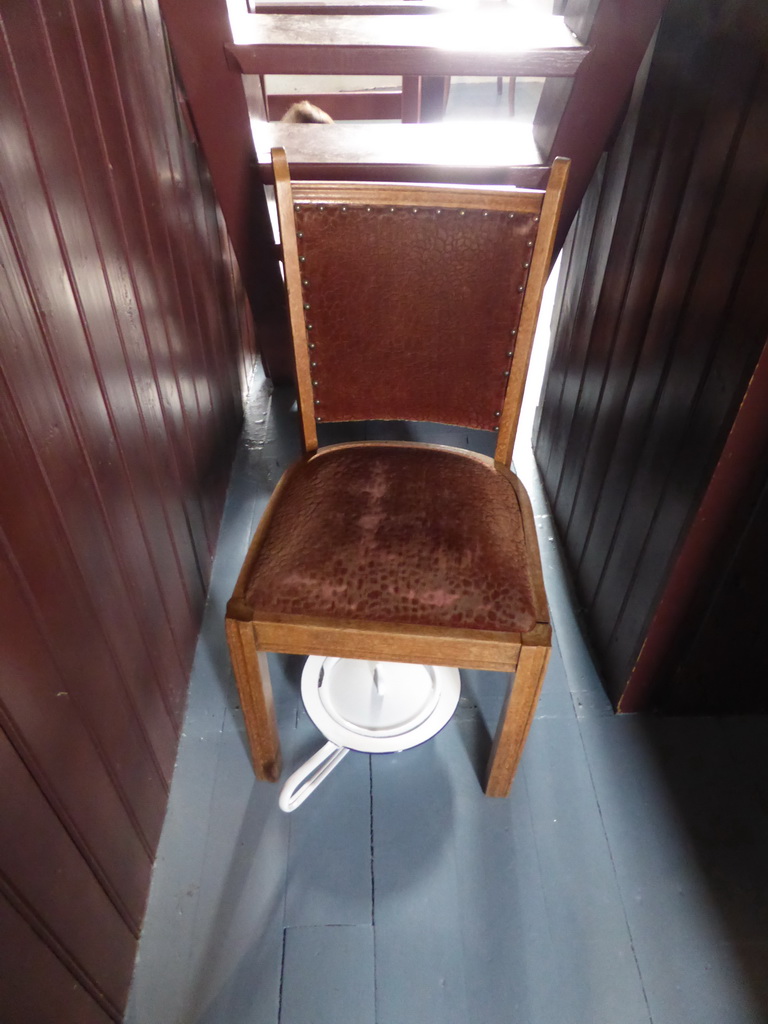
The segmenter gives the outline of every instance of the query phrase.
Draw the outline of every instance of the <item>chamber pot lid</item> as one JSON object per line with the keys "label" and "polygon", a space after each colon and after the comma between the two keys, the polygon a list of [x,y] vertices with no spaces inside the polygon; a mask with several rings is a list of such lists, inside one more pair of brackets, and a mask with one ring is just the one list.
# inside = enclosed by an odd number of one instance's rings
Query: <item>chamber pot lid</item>
{"label": "chamber pot lid", "polygon": [[402,663],[310,656],[305,664],[302,676],[302,697],[309,716],[322,733],[337,745],[369,753],[400,751],[422,743],[439,732],[451,717],[457,705],[460,693],[460,679],[458,669]]}

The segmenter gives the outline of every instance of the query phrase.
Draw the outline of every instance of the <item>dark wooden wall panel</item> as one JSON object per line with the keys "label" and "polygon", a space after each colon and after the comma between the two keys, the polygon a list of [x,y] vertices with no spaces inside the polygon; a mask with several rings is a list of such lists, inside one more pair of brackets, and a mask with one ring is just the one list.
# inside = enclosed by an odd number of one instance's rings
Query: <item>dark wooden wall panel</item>
{"label": "dark wooden wall panel", "polygon": [[3,959],[0,975],[0,1004],[3,1008],[5,1019],[10,1022],[33,1022],[37,1024],[58,1024],[62,1021],[84,1024],[110,1024],[114,1017],[104,1011],[88,992],[82,987],[38,933],[29,924],[28,915],[21,911],[0,892],[0,930]]}
{"label": "dark wooden wall panel", "polygon": [[677,713],[684,713],[694,710],[700,713],[768,713],[768,654],[765,641],[765,612],[768,602],[768,449],[763,454],[762,473],[756,474],[762,481],[749,496],[749,514],[740,531],[728,546],[729,556],[718,559],[720,572],[707,591],[688,643],[682,646],[676,670],[660,697],[664,709]]}
{"label": "dark wooden wall panel", "polygon": [[[4,666],[0,678],[0,758],[2,762],[0,883],[5,929],[0,957],[0,1019],[71,1022],[120,1020],[172,773],[188,678],[253,350],[249,314],[231,249],[203,162],[178,108],[175,82],[156,0],[32,0],[3,6],[0,16],[0,469],[0,626]],[[34,990],[49,983],[52,1016]]]}
{"label": "dark wooden wall panel", "polygon": [[[636,99],[632,118],[591,189],[591,201],[579,214],[592,228],[576,227],[550,374],[544,393],[536,451],[584,611],[613,698],[619,699],[641,647],[673,560],[709,480],[768,329],[768,291],[760,285],[767,259],[768,148],[764,129],[768,119],[768,11],[754,0],[731,0],[727,3],[672,0],[662,22],[645,89]],[[619,159],[622,146],[629,146],[629,160]]]}
{"label": "dark wooden wall panel", "polygon": [[676,712],[725,713],[767,712],[768,647],[764,642],[763,620],[768,601],[768,546],[766,542],[766,486],[768,478],[768,344],[764,346],[711,479],[671,571],[620,705],[627,711],[649,706]]}
{"label": "dark wooden wall panel", "polygon": [[[5,795],[0,823],[0,885],[5,895],[17,905],[77,980],[106,1011],[116,1015],[120,1012],[123,994],[129,982],[134,938],[58,818],[52,814],[44,795],[6,737],[0,732],[0,763]],[[28,851],[34,843],[46,852],[44,858],[31,858]],[[100,980],[97,987],[91,979],[91,974]]]}

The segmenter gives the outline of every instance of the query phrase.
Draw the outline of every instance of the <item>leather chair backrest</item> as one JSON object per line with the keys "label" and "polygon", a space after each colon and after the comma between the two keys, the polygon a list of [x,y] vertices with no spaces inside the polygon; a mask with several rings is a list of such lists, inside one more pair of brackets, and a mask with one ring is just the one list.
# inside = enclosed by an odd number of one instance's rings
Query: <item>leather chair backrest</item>
{"label": "leather chair backrest", "polygon": [[[539,265],[551,255],[551,243],[539,244],[544,191],[503,188],[324,182],[292,182],[290,196],[281,196],[276,166],[284,254],[299,385],[305,389],[303,416],[319,421],[388,419],[432,421],[498,431],[507,400],[520,401],[533,329],[545,277]],[[532,283],[537,294],[528,297],[528,315],[523,318],[523,305]],[[526,347],[521,374],[519,346]]]}

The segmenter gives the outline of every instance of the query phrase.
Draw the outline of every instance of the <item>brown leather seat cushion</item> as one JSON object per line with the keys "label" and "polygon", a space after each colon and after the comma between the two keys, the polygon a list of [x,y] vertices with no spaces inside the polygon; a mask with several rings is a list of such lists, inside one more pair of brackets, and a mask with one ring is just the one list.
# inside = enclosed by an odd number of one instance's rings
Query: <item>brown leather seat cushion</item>
{"label": "brown leather seat cushion", "polygon": [[394,623],[517,632],[531,629],[536,623],[518,498],[509,480],[488,463],[459,452],[381,444],[323,451],[296,470],[283,490],[246,589],[246,598],[256,614],[282,613]]}

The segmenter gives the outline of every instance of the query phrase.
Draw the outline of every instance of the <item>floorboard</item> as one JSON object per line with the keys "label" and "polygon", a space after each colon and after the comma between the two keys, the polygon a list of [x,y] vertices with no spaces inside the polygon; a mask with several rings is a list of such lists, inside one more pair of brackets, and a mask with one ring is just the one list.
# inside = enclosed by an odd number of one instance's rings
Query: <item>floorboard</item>
{"label": "floorboard", "polygon": [[648,1024],[650,1017],[615,874],[611,856],[582,743],[578,721],[573,716],[538,719],[525,751],[525,780],[553,949],[552,980],[558,991],[560,1006],[567,1006],[569,1024],[608,1024],[620,1020],[624,1024]]}
{"label": "floorboard", "polygon": [[[189,952],[184,998],[180,1020],[220,1024],[242,1020],[252,1024],[268,1024],[276,1019],[281,979],[281,952],[286,882],[286,868],[289,822],[276,806],[273,785],[254,781],[240,713],[228,717],[222,734],[210,814],[207,823],[205,858],[199,880],[200,889]],[[281,725],[295,714],[285,703],[277,709]]]}
{"label": "floorboard", "polygon": [[[477,770],[488,760],[490,733],[500,709],[502,687],[491,689],[483,673],[476,686],[479,706],[477,713],[460,708],[454,720],[464,747],[454,768],[456,807],[453,841],[456,861],[459,866],[458,899],[469,1019],[492,1024],[521,1021],[540,1024],[557,1018],[558,992],[552,982],[553,948],[527,790],[525,757],[508,800],[489,800],[481,796]],[[475,690],[471,677],[464,688]]]}
{"label": "floorboard", "polygon": [[[664,719],[613,716],[582,635],[549,517],[527,452],[515,453],[534,506],[555,633],[554,651],[529,739],[509,800],[487,800],[480,785],[507,682],[501,673],[462,672],[462,696],[455,716],[437,738],[394,756],[351,754],[292,816],[278,811],[278,787],[254,780],[223,632],[224,609],[254,527],[280,474],[298,453],[296,413],[290,392],[272,392],[261,377],[253,386],[243,440],[230,487],[191,684],[188,705],[126,1019],[129,1024],[542,1024],[763,1024],[768,1018],[768,788],[765,767],[768,719]],[[323,742],[299,701],[302,658],[269,656],[286,767],[283,777]],[[435,426],[408,430],[419,440],[478,445],[476,435]],[[391,436],[398,425],[384,424],[354,436]]]}
{"label": "floorboard", "polygon": [[374,965],[374,939],[372,925],[288,928],[285,934],[284,971],[279,1024],[338,1024],[342,1020],[363,1024],[375,1024]]}
{"label": "floorboard", "polygon": [[398,754],[372,756],[373,829],[377,1015],[377,1024],[401,1024],[405,1019],[433,1024],[461,1024],[469,1019],[458,896],[460,880],[453,837],[458,811],[452,768],[456,761],[466,757],[452,722],[433,741]]}
{"label": "floorboard", "polygon": [[[757,1022],[768,1019],[766,984],[765,856],[768,849],[764,821],[755,822],[756,804],[744,798],[742,784],[722,749],[713,745],[717,723],[712,720],[658,720],[629,716],[612,719],[596,718],[581,723],[595,785],[653,1024]],[[738,920],[733,920],[734,901],[740,905]],[[755,858],[764,865],[757,874]]]}
{"label": "floorboard", "polygon": [[[290,829],[285,923],[287,927],[318,925],[372,925],[371,802],[369,757],[353,751],[336,767],[330,779],[289,817]],[[326,741],[302,709],[298,716],[296,751],[285,774],[294,770]]]}

